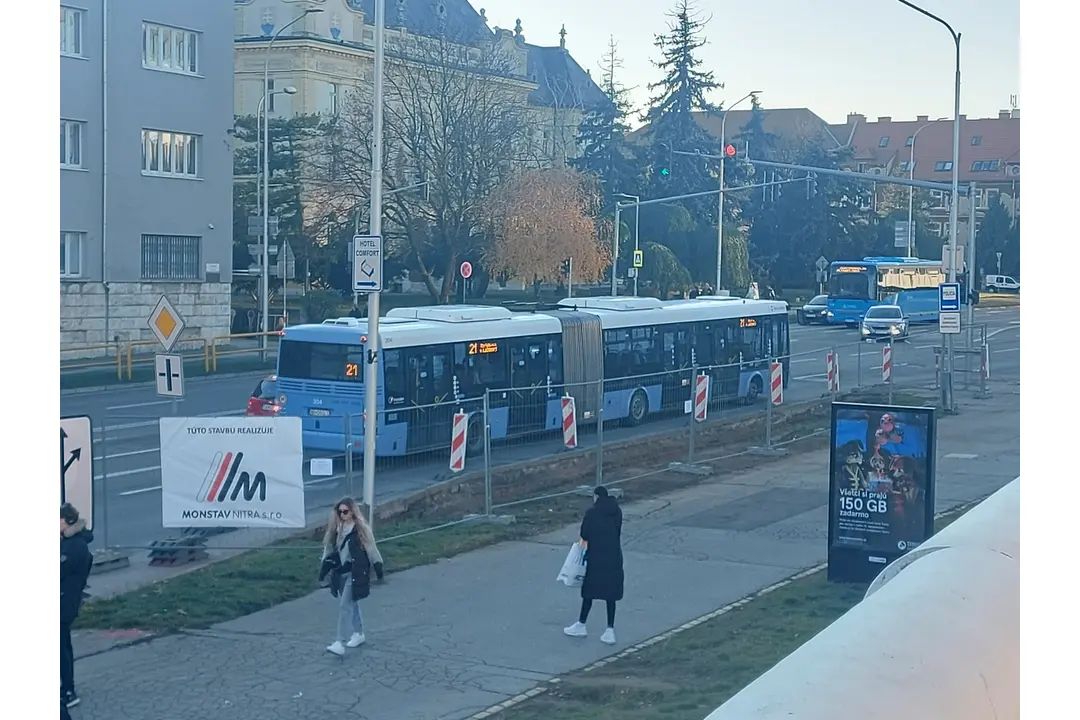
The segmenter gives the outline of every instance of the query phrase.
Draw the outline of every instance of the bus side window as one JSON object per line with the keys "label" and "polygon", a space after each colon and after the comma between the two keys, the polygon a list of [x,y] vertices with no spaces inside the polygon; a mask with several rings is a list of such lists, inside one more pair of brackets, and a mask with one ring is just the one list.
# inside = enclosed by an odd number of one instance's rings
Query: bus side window
{"label": "bus side window", "polygon": [[678,356],[676,350],[676,329],[672,326],[665,326],[658,329],[662,336],[662,344],[663,366],[664,370],[674,370],[679,368]]}
{"label": "bus side window", "polygon": [[561,335],[555,335],[548,338],[548,348],[547,353],[548,357],[547,368],[547,373],[551,380],[552,384],[561,384],[563,380],[563,343]]}
{"label": "bus side window", "polygon": [[712,323],[697,323],[694,327],[693,345],[696,362],[698,366],[714,366],[713,329]]}
{"label": "bus side window", "polygon": [[431,352],[431,394],[425,403],[442,403],[452,396],[453,390],[453,371],[452,356],[449,346],[439,346]]}
{"label": "bus side window", "polygon": [[744,361],[758,360],[762,358],[764,354],[763,349],[763,335],[761,325],[749,328],[741,328],[742,342],[741,342]]}
{"label": "bus side window", "polygon": [[406,403],[406,378],[405,369],[402,362],[402,350],[390,350],[383,353],[384,402],[386,407],[401,406]]}

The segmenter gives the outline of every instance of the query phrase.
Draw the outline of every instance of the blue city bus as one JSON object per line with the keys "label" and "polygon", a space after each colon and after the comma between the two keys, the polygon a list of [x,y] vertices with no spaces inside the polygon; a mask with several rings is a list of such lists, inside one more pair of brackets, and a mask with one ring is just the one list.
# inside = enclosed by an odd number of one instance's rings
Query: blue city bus
{"label": "blue city bus", "polygon": [[[654,298],[603,298],[566,299],[549,309],[521,313],[493,306],[437,306],[393,309],[381,322],[377,393],[378,420],[376,456],[397,456],[448,447],[454,414],[462,407],[469,416],[467,449],[470,453],[482,451],[482,405],[476,400],[488,394],[491,436],[494,441],[561,429],[561,397],[574,396],[580,424],[595,422],[602,401],[604,420],[639,424],[652,414],[682,412],[692,386],[692,367],[710,367],[712,405],[727,401],[755,402],[767,386],[770,358],[780,358],[788,381],[789,337],[787,303],[726,297],[707,297],[663,302]],[[351,416],[349,433],[355,449],[361,447],[367,321],[340,317],[316,324],[287,327],[282,334],[277,371],[281,415],[302,417],[304,448],[339,452],[345,449],[345,416]]]}
{"label": "blue city bus", "polygon": [[[838,261],[830,264],[826,321],[831,324],[855,326],[860,322],[868,309],[903,291],[932,288],[936,292],[939,285],[947,280],[941,261],[902,257],[866,257],[859,261]],[[966,298],[961,291],[962,302],[966,303]]]}

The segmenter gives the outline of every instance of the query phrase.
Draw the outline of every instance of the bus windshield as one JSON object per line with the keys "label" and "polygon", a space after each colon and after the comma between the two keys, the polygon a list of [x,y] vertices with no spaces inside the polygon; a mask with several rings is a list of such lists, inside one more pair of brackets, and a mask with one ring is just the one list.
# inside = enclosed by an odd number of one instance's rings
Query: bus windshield
{"label": "bus windshield", "polygon": [[362,345],[351,345],[307,342],[282,339],[280,344],[278,376],[292,379],[355,382],[363,383],[363,369],[364,349]]}
{"label": "bus windshield", "polygon": [[833,299],[870,299],[870,283],[867,270],[863,269],[858,272],[838,272],[834,270],[830,279],[829,292],[829,297]]}

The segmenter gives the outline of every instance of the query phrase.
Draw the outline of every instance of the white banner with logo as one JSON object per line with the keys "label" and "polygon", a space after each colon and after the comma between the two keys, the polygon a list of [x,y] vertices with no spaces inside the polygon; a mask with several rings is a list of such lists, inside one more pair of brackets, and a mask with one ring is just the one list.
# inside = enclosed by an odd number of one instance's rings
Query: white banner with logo
{"label": "white banner with logo", "polygon": [[161,460],[162,522],[164,527],[301,528],[306,525],[303,473],[302,429],[300,417],[222,417],[164,418],[159,423]]}

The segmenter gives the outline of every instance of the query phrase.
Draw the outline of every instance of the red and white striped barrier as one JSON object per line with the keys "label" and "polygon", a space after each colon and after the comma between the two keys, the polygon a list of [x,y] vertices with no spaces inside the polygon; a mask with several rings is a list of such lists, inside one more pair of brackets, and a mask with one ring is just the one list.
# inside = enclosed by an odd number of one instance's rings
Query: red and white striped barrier
{"label": "red and white striped barrier", "polygon": [[990,380],[990,351],[988,345],[984,344],[983,349],[981,367],[981,375],[983,380]]}
{"label": "red and white striped barrier", "polygon": [[694,420],[698,422],[705,422],[707,415],[708,394],[709,386],[709,376],[705,374],[697,375],[695,382],[694,405]]}
{"label": "red and white striped barrier", "polygon": [[892,348],[891,344],[888,344],[883,347],[882,364],[882,383],[891,383],[892,361]]}
{"label": "red and white striped barrier", "polygon": [[460,472],[464,470],[465,462],[467,439],[468,415],[461,410],[453,416],[451,453],[450,454],[450,470],[453,472]]}
{"label": "red and white striped barrier", "polygon": [[773,405],[781,405],[783,401],[783,372],[782,365],[778,362],[773,361],[770,370],[771,401]]}
{"label": "red and white striped barrier", "polygon": [[838,362],[838,354],[834,352],[828,352],[826,358],[828,391],[832,393],[840,393],[840,384]]}
{"label": "red and white striped barrier", "polygon": [[576,425],[576,411],[574,398],[570,396],[566,396],[561,399],[563,440],[565,448],[572,449],[578,447]]}

